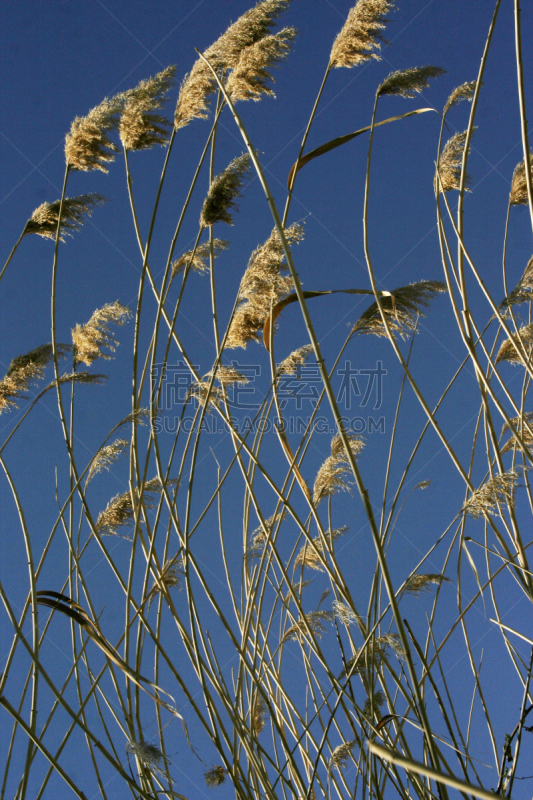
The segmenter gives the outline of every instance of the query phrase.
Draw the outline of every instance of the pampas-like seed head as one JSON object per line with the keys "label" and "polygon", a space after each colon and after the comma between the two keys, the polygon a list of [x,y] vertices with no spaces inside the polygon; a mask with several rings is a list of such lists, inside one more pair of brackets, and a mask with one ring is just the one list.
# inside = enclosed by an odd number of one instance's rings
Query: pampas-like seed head
{"label": "pampas-like seed head", "polygon": [[[438,173],[436,172],[434,179],[434,190],[436,194],[458,189],[460,188],[461,171],[467,131],[463,131],[454,134],[447,142],[440,155],[438,166]],[[467,172],[465,183],[465,187],[472,180]]]}
{"label": "pampas-like seed head", "polygon": [[204,778],[206,785],[210,788],[214,788],[219,786],[225,782],[226,777],[227,773],[226,769],[222,766],[214,766],[208,770],[204,774]]}
{"label": "pampas-like seed head", "polygon": [[335,616],[338,619],[347,627],[352,624],[362,622],[361,617],[345,604],[340,601],[335,600],[332,605],[332,609]]}
{"label": "pampas-like seed head", "polygon": [[135,756],[141,764],[153,772],[163,776],[164,774],[162,767],[164,765],[165,759],[162,753],[158,747],[152,744],[141,742],[137,742],[134,740],[129,740],[126,746],[126,752]]}
{"label": "pampas-like seed head", "polygon": [[348,761],[356,744],[355,740],[343,743],[342,743],[342,744],[335,748],[331,755],[329,765],[330,772],[334,767],[339,771],[347,766]]}
{"label": "pampas-like seed head", "polygon": [[462,510],[467,514],[475,518],[481,517],[487,514],[498,515],[498,505],[507,504],[512,506],[514,489],[517,487],[520,476],[516,470],[510,470],[510,471],[495,475],[472,494],[465,504]]}
{"label": "pampas-like seed head", "polygon": [[174,83],[176,67],[170,66],[150,79],[143,80],[134,88],[124,93],[124,106],[120,117],[119,132],[121,141],[126,151],[147,149],[157,145],[164,145],[168,139],[171,123],[163,116],[154,112],[162,107],[167,93]]}
{"label": "pampas-like seed head", "polygon": [[111,359],[110,355],[102,353],[102,346],[114,351],[118,343],[109,333],[109,326],[111,322],[122,326],[131,315],[130,310],[116,301],[95,311],[88,322],[84,325],[77,324],[72,331],[75,359],[76,363],[85,363],[88,367],[98,358]]}
{"label": "pampas-like seed head", "polygon": [[326,623],[331,623],[333,620],[333,612],[329,611],[318,610],[305,614],[305,619],[301,619],[287,630],[283,638],[284,642],[288,640],[297,640],[302,636],[307,634],[309,629],[316,638],[321,638],[326,631]]}
{"label": "pampas-like seed head", "polygon": [[[265,243],[257,248],[252,254],[239,288],[239,297],[242,301],[233,318],[226,342],[226,348],[246,347],[249,341],[259,339],[258,334],[272,306],[293,289],[294,284],[290,277],[283,273],[287,268],[284,262],[285,257],[283,247],[276,229],[274,229]],[[287,228],[284,233],[289,245],[300,242],[304,235],[302,224],[296,223]]]}
{"label": "pampas-like seed head", "polygon": [[415,573],[409,578],[404,587],[403,591],[417,596],[424,592],[430,591],[431,585],[439,586],[444,582],[449,582],[450,579],[441,574],[419,574]]}
{"label": "pampas-like seed head", "polygon": [[[509,205],[528,204],[527,181],[525,171],[525,162],[521,161],[515,168],[512,178],[511,190],[509,200]],[[533,163],[533,153],[530,153],[529,160],[530,170]]]}
{"label": "pampas-like seed head", "polygon": [[109,471],[111,465],[115,463],[123,453],[125,453],[129,445],[129,441],[122,439],[118,439],[109,445],[103,446],[96,454],[91,464],[86,481],[85,486],[86,488],[95,475],[105,470]]}
{"label": "pampas-like seed head", "polygon": [[[236,383],[240,385],[245,385],[250,381],[233,366],[219,364],[216,370],[216,380],[224,387]],[[208,377],[212,377],[213,370],[208,375]]]}
{"label": "pampas-like seed head", "polygon": [[520,342],[528,357],[528,362],[530,362],[533,345],[533,324],[521,326],[517,332],[511,334],[509,338],[502,343],[496,357],[496,363],[504,361],[514,364],[524,364],[524,357],[519,350],[519,344]]}
{"label": "pampas-like seed head", "polygon": [[[185,253],[173,262],[171,275],[172,279],[177,275],[184,271],[187,267],[201,274],[205,274],[209,269],[208,262],[211,252],[210,242],[209,241],[197,246],[196,251],[190,250]],[[224,250],[228,249],[230,242],[220,239],[213,239],[213,254],[215,258]]]}
{"label": "pampas-like seed head", "polygon": [[70,131],[65,140],[65,158],[70,169],[85,171],[96,169],[107,172],[105,165],[115,160],[113,154],[117,149],[116,145],[110,140],[108,134],[118,128],[118,117],[123,105],[123,95],[118,95],[113,98],[104,100],[84,117],[76,117],[72,123]]}
{"label": "pampas-like seed head", "polygon": [[[183,557],[179,555],[165,562],[161,572],[160,580],[167,589],[175,588],[182,589],[182,577],[185,573],[185,568],[183,562]],[[156,583],[154,589],[159,592],[159,586]]]}
{"label": "pampas-like seed head", "polygon": [[385,80],[379,87],[377,91],[377,96],[390,95],[397,95],[406,98],[413,98],[425,88],[429,87],[429,79],[440,76],[446,71],[441,68],[434,66],[427,66],[418,68],[409,68],[405,70],[401,70],[390,73]]}
{"label": "pampas-like seed head", "polygon": [[390,0],[359,0],[349,12],[346,22],[334,41],[330,56],[330,67],[348,67],[357,66],[373,58],[379,60],[379,56],[376,51],[380,49],[380,45],[376,40],[382,38],[380,34],[385,27],[386,20],[385,15],[395,7]]}
{"label": "pampas-like seed head", "polygon": [[[392,291],[393,297],[381,297],[381,304],[391,332],[403,338],[411,331],[415,330],[418,316],[424,316],[421,309],[428,307],[433,296],[446,291],[446,285],[439,281],[421,281],[404,287],[400,287]],[[352,330],[352,334],[373,334],[379,336],[389,336],[383,321],[376,301],[364,312]]]}
{"label": "pampas-like seed head", "polygon": [[[223,77],[226,70],[236,68],[243,48],[249,48],[269,34],[276,18],[287,6],[290,0],[264,0],[246,12],[234,23],[203,54],[215,70]],[[194,119],[206,118],[209,99],[217,87],[211,71],[205,62],[200,57],[195,63],[191,71],[185,78],[181,86],[175,114],[175,129],[182,128]]]}
{"label": "pampas-like seed head", "polygon": [[188,398],[194,398],[198,402],[200,406],[204,406],[208,398],[208,391],[209,397],[208,406],[210,410],[223,400],[223,391],[218,387],[213,384],[209,393],[209,388],[211,381],[204,378],[204,379],[196,381],[189,387],[188,394]]}
{"label": "pampas-like seed head", "polygon": [[[526,427],[526,423],[533,431],[533,412],[526,412],[520,417],[511,418],[510,422],[520,435],[520,437],[525,447],[531,450],[533,445],[533,436]],[[514,434],[506,443],[501,450],[502,454],[518,447],[521,445]],[[501,436],[510,429],[508,424],[506,422],[502,429]]]}
{"label": "pampas-like seed head", "polygon": [[[70,235],[81,228],[85,216],[90,216],[94,206],[104,203],[106,199],[97,193],[91,193],[72,198],[65,198],[63,202],[60,239],[64,242],[64,235]],[[61,201],[57,200],[52,203],[44,203],[34,210],[25,227],[24,234],[36,234],[54,240],[56,239]]]}
{"label": "pampas-like seed head", "polygon": [[477,86],[477,81],[472,81],[470,82],[466,82],[454,89],[448,98],[443,110],[443,116],[445,116],[449,110],[463,100],[466,100],[471,103]]}
{"label": "pampas-like seed head", "polygon": [[533,300],[533,255],[529,260],[522,276],[520,280],[516,286],[504,300],[500,304],[500,308],[504,308],[520,304],[524,302]]}
{"label": "pampas-like seed head", "polygon": [[200,218],[200,227],[206,227],[222,221],[232,226],[233,222],[229,209],[236,208],[235,198],[239,196],[244,178],[251,165],[251,159],[249,154],[245,153],[233,160],[224,171],[216,176],[211,185],[207,196],[204,202]]}
{"label": "pampas-like seed head", "polygon": [[294,351],[283,361],[278,366],[276,372],[277,376],[285,374],[297,374],[298,368],[304,365],[313,353],[313,346],[310,344],[302,347]]}
{"label": "pampas-like seed head", "polygon": [[380,690],[373,694],[372,698],[368,697],[364,704],[363,713],[364,717],[370,718],[373,712],[375,714],[377,709],[384,705],[386,698],[383,692]]}
{"label": "pampas-like seed head", "polygon": [[[97,532],[101,535],[118,535],[119,528],[126,526],[132,523],[134,519],[134,508],[132,500],[130,491],[117,495],[109,501],[106,509],[99,514],[95,527]],[[159,478],[156,477],[146,482],[142,496],[143,502],[146,508],[153,508],[155,501],[153,495],[162,491],[163,487]],[[136,500],[139,501],[139,490],[135,489]],[[168,481],[167,484],[171,485],[174,481]]]}
{"label": "pampas-like seed head", "polygon": [[[39,346],[26,354],[17,357],[13,359],[4,378],[0,382],[0,413],[13,407],[17,407],[16,399],[27,399],[26,393],[34,382],[41,380],[44,376],[44,369],[53,359],[53,348],[51,343]],[[56,344],[58,358],[65,357],[72,349],[70,345]]]}
{"label": "pampas-like seed head", "polygon": [[275,526],[279,524],[285,517],[285,511],[281,511],[265,520],[264,527],[260,525],[251,533],[251,546],[247,550],[245,555],[246,561],[259,556],[260,556],[263,551],[267,537]]}
{"label": "pampas-like seed head", "polygon": [[252,731],[256,736],[263,730],[266,720],[268,709],[267,705],[262,696],[258,693],[256,696],[252,711],[251,724]]}
{"label": "pampas-like seed head", "polygon": [[252,45],[243,49],[240,55],[238,63],[231,72],[226,85],[226,90],[233,101],[254,99],[252,100],[259,101],[262,95],[275,96],[273,91],[268,84],[274,79],[268,70],[288,55],[290,48],[290,43],[297,35],[296,29],[288,26],[276,34],[264,37]]}
{"label": "pampas-like seed head", "polygon": [[[318,536],[313,538],[313,546],[309,543],[304,544],[297,555],[294,564],[295,567],[301,566],[310,568],[319,571],[323,571],[322,561],[320,555],[324,556],[325,549],[322,538]],[[347,525],[342,527],[325,533],[325,535],[331,547],[333,542],[345,534],[348,529]],[[334,613],[336,614],[334,607]]]}
{"label": "pampas-like seed head", "polygon": [[387,647],[391,648],[399,660],[403,660],[406,654],[401,644],[400,638],[398,634],[388,634],[371,640],[365,647],[356,652],[346,663],[346,668],[342,670],[339,676],[339,680],[349,675],[364,675],[370,670],[377,670],[383,659],[387,654]]}
{"label": "pampas-like seed head", "polygon": [[[350,485],[347,480],[347,476],[350,472],[350,464],[339,434],[336,434],[331,443],[331,454],[324,462],[317,473],[313,490],[313,504],[317,504],[324,498],[341,491],[350,491]],[[364,446],[364,440],[357,436],[348,436],[353,455],[358,456]]]}

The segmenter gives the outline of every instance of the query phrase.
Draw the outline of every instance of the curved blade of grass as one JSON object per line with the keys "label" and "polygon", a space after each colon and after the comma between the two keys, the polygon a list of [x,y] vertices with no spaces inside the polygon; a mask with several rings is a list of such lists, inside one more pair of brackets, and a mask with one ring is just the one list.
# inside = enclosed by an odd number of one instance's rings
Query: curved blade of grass
{"label": "curved blade of grass", "polygon": [[[273,307],[270,315],[266,318],[263,329],[263,343],[268,352],[270,352],[270,344],[271,328],[279,315],[287,305],[299,301],[296,292],[290,294],[279,302]],[[303,291],[303,296],[307,299],[320,296],[338,293],[370,295],[374,296],[373,290],[353,289],[339,290],[309,291]],[[387,291],[377,292],[382,296],[390,297],[394,300],[392,294]]]}
{"label": "curved blade of grass", "polygon": [[[116,664],[123,672],[127,678],[152,697],[159,704],[183,720],[182,716],[176,711],[174,698],[164,690],[157,686],[141,675],[135,674],[107,641],[98,631],[94,623],[80,605],[67,596],[51,590],[44,590],[37,593],[37,603],[48,606],[70,617],[80,625],[87,634],[112,662]],[[141,685],[141,681],[157,691],[167,695],[174,704],[174,708],[160,700],[149,692]]]}
{"label": "curved blade of grass", "polygon": [[[313,159],[334,149],[350,141],[361,134],[371,130],[371,126],[367,126],[349,134],[338,137],[322,145],[300,158],[300,160],[294,163],[289,173],[287,185],[290,191],[293,179],[293,175],[300,171],[303,166]],[[374,124],[374,127],[376,127],[414,115],[416,115],[430,111],[434,111],[438,113],[435,109],[429,107],[408,112],[404,114],[395,116]]]}
{"label": "curved blade of grass", "polygon": [[371,753],[381,758],[398,765],[411,772],[426,776],[440,783],[442,783],[479,798],[483,800],[494,800],[498,795],[466,783],[452,776],[443,774],[423,764],[403,757],[397,754],[388,748],[380,746],[369,740],[368,747]]}

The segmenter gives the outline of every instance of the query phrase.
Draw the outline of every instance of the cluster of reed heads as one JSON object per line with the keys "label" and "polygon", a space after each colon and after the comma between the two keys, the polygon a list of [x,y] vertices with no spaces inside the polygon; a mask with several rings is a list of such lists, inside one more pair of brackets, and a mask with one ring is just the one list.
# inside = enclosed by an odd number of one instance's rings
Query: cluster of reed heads
{"label": "cluster of reed heads", "polygon": [[[493,301],[463,239],[462,217],[470,179],[467,168],[488,45],[477,78],[454,89],[443,107],[433,184],[442,274],[392,288],[374,272],[366,222],[376,116],[387,96],[415,99],[445,72],[434,65],[392,71],[377,87],[371,125],[308,152],[307,141],[330,71],[379,61],[384,32],[395,7],[391,0],[358,0],[333,43],[322,84],[291,173],[285,209],[278,209],[239,112],[239,102],[274,97],[272,69],[288,57],[298,32],[291,26],[275,29],[292,0],[261,0],[197,57],[180,84],[173,119],[164,111],[178,76],[173,65],[74,119],[65,141],[65,181],[61,199],[43,203],[31,214],[1,273],[2,278],[26,234],[53,240],[51,341],[13,358],[0,384],[0,412],[15,419],[0,452],[0,460],[19,516],[29,578],[27,597],[21,604],[0,591],[14,635],[0,678],[0,702],[13,723],[1,796],[13,785],[15,800],[44,797],[58,777],[76,797],[125,797],[184,797],[184,772],[203,774],[207,788],[229,787],[240,800],[267,798],[430,797],[511,795],[526,742],[533,649],[528,660],[499,610],[501,593],[518,591],[523,602],[533,601],[527,515],[533,504],[528,472],[533,452],[533,412],[526,410],[533,368],[533,256],[513,289],[508,288],[504,261],[504,300]],[[99,193],[66,196],[71,173],[109,170],[121,149],[142,274],[135,308],[109,297],[83,325],[72,320],[71,342],[57,341],[56,292],[64,238],[78,233],[105,201]],[[302,166],[365,132],[370,133],[363,232],[367,274],[349,289],[301,287],[306,272],[295,248],[306,236],[302,221],[289,222],[291,202]],[[401,375],[387,458],[377,465],[373,442],[346,429],[336,397],[333,373],[347,347],[363,348],[361,336],[376,338]],[[56,392],[66,476],[56,478],[57,519],[38,553],[10,463],[11,439],[44,395]],[[405,503],[420,503],[434,489],[413,468],[426,436],[439,447],[465,488],[454,512],[413,564],[390,557]],[[97,360],[112,358],[119,343],[116,328],[131,322],[131,405],[83,465],[78,408],[91,392],[106,392],[106,376],[92,371]],[[167,166],[182,127],[209,119],[204,150],[175,229],[166,264],[154,266],[151,247]],[[446,294],[465,360],[437,402],[411,363],[422,318],[440,294]],[[217,297],[228,298],[225,274],[214,267],[231,246],[214,228],[234,225],[241,197],[252,176],[262,185],[271,234],[251,252],[227,319],[218,312]],[[508,697],[519,698],[514,729],[504,730],[490,690],[484,690],[468,628],[477,599],[491,604],[501,648],[508,650],[514,670]],[[268,434],[264,422],[280,412],[279,383],[311,363],[319,369],[322,393],[303,435],[291,436],[277,423]],[[193,273],[210,284],[215,360],[199,373],[179,325]],[[469,461],[442,424],[437,411],[467,363],[471,369],[470,389],[480,404]],[[243,433],[229,399],[232,388],[249,380],[235,365],[235,350],[250,347],[270,376],[255,418],[259,426]],[[325,363],[312,310],[340,291],[356,296],[357,315],[334,362]],[[166,372],[153,369],[175,358],[186,364],[191,378],[179,412],[192,414],[193,424],[165,439],[157,425]],[[164,165],[151,218],[139,224],[129,155],[156,147],[165,148]],[[290,303],[298,304],[308,338],[277,364],[274,356],[276,319]],[[526,136],[523,159],[512,174],[505,238],[513,206],[533,206],[531,165]],[[472,669],[472,709],[465,724],[464,699],[445,668],[461,645]],[[210,188],[201,203],[195,245],[179,252],[189,200],[206,170]],[[426,422],[401,470],[397,470],[399,418],[411,418],[414,403]],[[216,130],[222,117],[242,136],[242,148],[219,173]],[[70,618],[72,661],[65,677],[43,644],[64,635]],[[208,414],[218,415],[226,427],[225,450],[210,451],[203,428]],[[335,431],[326,448],[312,421],[324,407]],[[491,314],[482,324],[473,313],[472,284],[486,295]],[[459,132],[448,114],[464,100],[470,110],[467,128]],[[82,774],[72,756],[82,733],[88,751]],[[62,534],[66,555],[51,574],[44,567],[59,551]],[[121,492],[105,494],[105,475],[122,484]],[[509,368],[524,373],[520,392],[511,385]],[[94,584],[95,557],[110,579]],[[156,301],[153,320],[148,315],[147,293]],[[426,622],[414,608],[428,602]],[[139,331],[148,324],[152,333],[145,342]],[[455,584],[459,610],[452,614]],[[480,481],[476,462],[486,463]],[[466,603],[460,582],[470,586]],[[356,555],[363,536],[365,557]],[[317,448],[323,461],[312,465]]]}

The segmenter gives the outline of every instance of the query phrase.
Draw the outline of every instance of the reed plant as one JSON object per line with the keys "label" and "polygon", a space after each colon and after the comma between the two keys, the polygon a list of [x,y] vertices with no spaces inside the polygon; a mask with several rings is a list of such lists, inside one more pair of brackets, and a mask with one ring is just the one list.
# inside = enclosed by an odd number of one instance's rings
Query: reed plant
{"label": "reed plant", "polygon": [[[20,265],[27,233],[49,240],[51,322],[43,340],[21,355],[14,341],[3,344],[8,366],[0,383],[0,461],[13,525],[3,526],[5,562],[18,579],[1,583],[3,641],[0,704],[8,724],[0,799],[163,797],[235,796],[241,800],[368,798],[526,797],[531,791],[533,634],[530,624],[533,593],[530,465],[533,461],[533,417],[529,402],[533,372],[532,259],[527,254],[517,279],[508,277],[506,249],[512,246],[514,206],[525,206],[533,222],[533,199],[519,0],[514,0],[515,71],[508,79],[519,110],[522,151],[502,203],[503,278],[496,289],[469,240],[468,203],[480,95],[491,90],[485,75],[501,4],[494,3],[476,76],[454,89],[441,109],[425,106],[447,65],[406,66],[374,81],[367,119],[358,111],[358,129],[309,147],[334,72],[365,69],[368,81],[383,52],[390,17],[403,14],[390,0],[356,0],[333,43],[309,118],[300,121],[301,143],[292,142],[292,167],[280,189],[249,131],[262,107],[242,102],[273,97],[273,67],[280,83],[298,31],[282,22],[291,0],[260,0],[202,52],[192,50],[188,75],[170,66],[75,117],[65,137],[62,195],[32,211],[0,274],[7,281]],[[413,139],[435,137],[422,203],[434,208],[433,265],[398,287],[390,279],[376,231],[386,238],[394,223],[380,215],[376,193],[379,185],[380,134],[409,124]],[[71,317],[71,340],[63,342],[68,277],[63,266],[67,237],[84,237],[89,218],[104,217],[104,196],[92,191],[87,173],[120,173],[130,216],[121,219],[136,248],[137,284],[117,299],[100,286],[100,304],[86,321]],[[324,265],[319,286],[309,276],[305,221],[295,210],[299,182],[336,149],[349,160],[350,147],[365,151],[366,172],[358,184],[363,221],[353,220],[365,262],[356,273]],[[33,419],[56,428],[43,475],[34,468],[36,444],[25,434]],[[383,363],[387,364],[385,415],[378,419],[346,415],[346,397],[368,382],[359,407],[379,410]],[[442,319],[457,367],[447,375],[428,345]],[[158,172],[145,187],[136,177],[139,162],[151,149]],[[190,188],[178,197],[169,177],[176,161]],[[311,411],[299,428],[288,423],[306,396]],[[341,371],[348,358],[366,366],[377,359],[381,369]],[[392,117],[386,107],[395,97],[414,105]],[[426,477],[436,456],[444,466],[437,484]],[[234,138],[231,158],[218,142],[228,128]],[[319,193],[337,201],[335,176]],[[33,496],[24,475],[49,487]],[[335,321],[350,308],[344,333]],[[239,213],[253,197],[254,215]],[[104,359],[108,377],[95,371]]]}

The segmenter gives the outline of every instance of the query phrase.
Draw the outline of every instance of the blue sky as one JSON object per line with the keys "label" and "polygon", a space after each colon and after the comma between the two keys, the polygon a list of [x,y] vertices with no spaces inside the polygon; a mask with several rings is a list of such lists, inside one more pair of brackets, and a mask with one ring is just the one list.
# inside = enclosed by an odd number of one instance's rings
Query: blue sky
{"label": "blue sky", "polygon": [[[178,85],[196,57],[250,6],[247,0],[130,0],[86,0],[77,3],[21,0],[0,6],[1,85],[0,90],[0,233],[5,258],[34,208],[60,196],[64,169],[63,140],[75,115],[83,116],[99,102],[176,63]],[[400,0],[387,26],[380,61],[331,73],[306,149],[369,124],[376,88],[391,71],[431,63],[447,71],[415,100],[385,97],[379,103],[378,120],[425,106],[440,111],[453,88],[476,77],[493,9],[493,4]],[[379,286],[386,291],[421,279],[442,280],[432,185],[440,119],[430,112],[379,129],[375,134],[369,209],[370,245]],[[465,230],[469,251],[496,301],[504,296],[500,263],[511,173],[522,156],[515,72],[512,6],[501,8],[481,93],[469,169],[472,179],[465,205]],[[305,290],[369,288],[362,238],[362,209],[368,138],[363,136],[307,165],[298,176],[289,221],[305,221],[306,238],[295,250],[296,267]],[[71,327],[87,320],[95,309],[115,300],[135,307],[141,263],[131,220],[121,153],[108,173],[75,173],[69,178],[69,196],[97,191],[110,200],[60,249],[57,308],[58,341],[69,341]],[[331,46],[351,6],[349,0],[294,0],[279,22],[299,30],[291,55],[275,73],[277,98],[238,105],[276,201],[283,209],[287,179],[329,57]],[[5,456],[20,491],[37,556],[56,518],[54,469],[57,464],[60,493],[64,495],[68,473],[54,397],[50,395],[24,424]],[[14,357],[50,340],[50,290],[53,243],[29,235],[22,243],[0,286],[0,367],[5,371]],[[427,479],[433,486],[405,504],[390,551],[392,578],[399,583],[461,508],[465,492],[434,434],[429,434],[415,461],[408,487]],[[111,427],[129,412],[132,325],[118,330],[119,347],[114,361],[98,363],[93,370],[111,376],[105,388],[85,387],[95,398],[80,394],[75,449],[85,464]],[[373,369],[379,359],[386,371],[381,408],[361,407],[356,396],[348,416],[383,417],[386,434],[370,433],[360,467],[378,504],[381,499],[383,473],[402,374],[387,341],[367,336],[345,353],[349,368]],[[249,255],[271,233],[272,221],[258,182],[254,177],[245,187],[233,228],[219,225],[215,234],[232,242],[216,263],[220,319],[228,319]],[[447,298],[437,297],[422,324],[412,355],[413,372],[433,406],[465,356]],[[179,133],[161,201],[150,261],[155,274],[161,276],[175,222],[209,130],[208,122],[196,121]],[[499,635],[479,604],[473,644],[478,659],[483,647],[496,654],[485,675],[500,739],[515,724],[521,699],[516,682],[503,690],[497,674],[511,669],[503,657]],[[178,328],[201,375],[209,371],[215,356],[206,279],[192,274]],[[331,364],[349,330],[370,301],[349,295],[335,295],[308,303],[327,364]],[[479,400],[473,370],[467,367],[438,418],[465,466],[468,462]],[[24,553],[10,491],[4,479],[0,489],[3,553],[0,576],[16,609],[21,609],[28,591]],[[365,597],[361,566],[375,559],[359,500],[346,495],[335,506],[336,525],[349,521],[352,533],[343,550],[347,576]],[[161,149],[130,155],[140,227],[145,233],[164,155]],[[512,209],[507,256],[509,283],[514,286],[531,254],[531,226],[526,208]],[[407,387],[392,473],[396,481],[426,419]],[[182,735],[175,728],[174,772],[185,796],[209,796]],[[232,450],[227,434],[206,435],[195,510],[205,503],[213,482],[210,446],[224,464]],[[275,343],[278,362],[307,340],[297,304],[283,313]],[[245,149],[227,110],[217,133],[216,172]],[[446,668],[467,706],[473,687],[465,653],[452,648]],[[176,249],[178,255],[193,246],[207,181],[205,169]],[[268,385],[268,357],[261,345],[227,355],[242,367],[261,370],[258,393]],[[128,483],[125,467],[93,487],[95,512]],[[227,507],[226,525],[235,539],[235,559],[242,558],[242,498]],[[330,435],[317,436],[304,464],[309,482],[329,451]],[[95,550],[92,572],[104,610],[114,596]],[[531,76],[533,11],[522,11],[525,74]],[[517,592],[501,602],[512,625],[531,611]],[[482,326],[490,319],[490,309],[472,282],[470,303]],[[67,628],[55,623],[57,658],[68,664],[70,642]],[[450,134],[467,127],[469,105],[463,104],[449,114]],[[217,574],[208,530],[201,531],[204,565]],[[422,625],[431,601],[407,601],[407,611]],[[520,393],[522,374],[518,367],[501,367],[512,391]],[[11,630],[3,617],[0,659],[4,661],[11,643]],[[456,616],[456,588],[446,587],[450,600],[442,625]],[[2,441],[18,418],[16,410],[0,418]],[[55,588],[55,567],[51,563],[39,588]],[[274,438],[265,453],[272,467],[280,456]],[[118,559],[127,566],[127,542],[114,542]],[[197,748],[202,751],[201,730],[187,717]],[[490,748],[484,737],[477,757],[486,762]],[[121,631],[109,615],[107,622],[110,640]],[[2,737],[10,736],[11,723],[2,711]],[[480,456],[474,483],[482,481],[486,465]],[[173,88],[166,112],[172,117],[178,89]],[[475,580],[465,578],[465,598],[475,592]],[[527,797],[526,781],[512,795]],[[147,315],[155,309],[151,297],[146,296]],[[303,401],[302,416],[310,414],[309,401]],[[440,571],[440,556],[427,571]],[[313,597],[324,589],[318,578]],[[215,758],[205,744],[204,759]],[[236,478],[230,490],[243,490]],[[147,345],[148,327],[140,338]]]}

